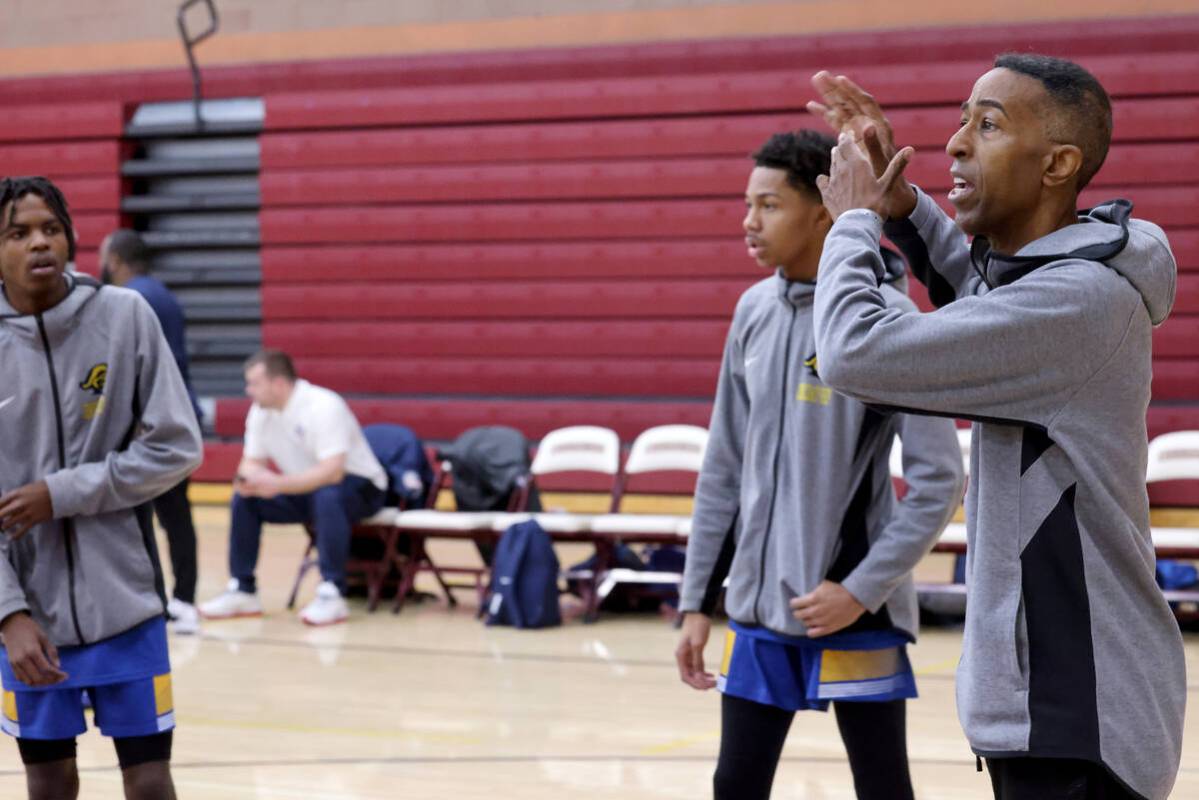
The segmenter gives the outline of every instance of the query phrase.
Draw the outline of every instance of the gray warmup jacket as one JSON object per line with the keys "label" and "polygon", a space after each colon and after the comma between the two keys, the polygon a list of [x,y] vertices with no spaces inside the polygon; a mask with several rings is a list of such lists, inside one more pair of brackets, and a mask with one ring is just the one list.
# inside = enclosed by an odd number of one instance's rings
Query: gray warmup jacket
{"label": "gray warmup jacket", "polygon": [[1179,767],[1186,688],[1182,637],[1155,581],[1145,479],[1147,455],[1146,412],[1150,394],[1152,327],[1165,319],[1174,300],[1176,267],[1164,233],[1153,224],[1130,218],[1131,205],[1117,200],[1078,217],[1080,222],[1036,240],[1011,257],[992,253],[980,237],[972,244],[923,192],[910,219],[887,229],[941,308],[930,314],[910,314],[891,306],[878,289],[880,220],[868,210],[847,211],[833,226],[823,250],[815,307],[817,344],[828,383],[867,402],[974,419],[970,483],[967,495],[969,603],[957,686],[958,712],[971,746],[978,755],[1075,758],[1101,763],[1139,797],[1167,798]]}
{"label": "gray warmup jacket", "polygon": [[45,479],[51,494],[54,519],[35,527],[16,543],[0,534],[0,618],[27,609],[56,645],[77,645],[109,638],[165,611],[165,596],[148,503],[191,473],[201,461],[201,438],[189,397],[154,313],[142,297],[129,289],[102,287],[87,277],[67,276],[72,286],[64,301],[40,315],[19,315],[0,292],[0,357],[4,366],[0,392],[0,491]]}
{"label": "gray warmup jacket", "polygon": [[[805,626],[793,617],[787,602],[814,589],[824,578],[842,583],[869,611],[850,630],[898,628],[915,639],[918,617],[911,572],[951,518],[961,498],[963,469],[954,427],[950,420],[876,413],[824,384],[812,329],[813,283],[789,282],[778,273],[746,290],[738,304],[726,345],[710,429],[710,439],[698,484],[681,597],[681,610],[711,612],[725,576],[730,578],[724,606],[732,619],[787,635],[805,636]],[[896,284],[906,272],[900,257],[890,253],[891,274],[879,290],[888,303],[908,311],[915,307]],[[889,472],[889,456],[897,430],[903,442],[904,474],[910,490],[897,504]]]}

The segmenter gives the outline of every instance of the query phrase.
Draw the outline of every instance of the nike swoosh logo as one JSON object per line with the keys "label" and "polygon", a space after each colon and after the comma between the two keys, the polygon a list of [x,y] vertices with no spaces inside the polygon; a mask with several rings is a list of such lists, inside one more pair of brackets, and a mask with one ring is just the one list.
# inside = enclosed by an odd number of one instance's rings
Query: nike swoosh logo
{"label": "nike swoosh logo", "polygon": [[761,357],[758,356],[745,359],[744,364],[745,367],[748,368],[750,364],[756,361]]}
{"label": "nike swoosh logo", "polygon": [[13,402],[17,398],[14,396],[10,396],[10,397],[0,402],[0,409],[4,408]]}

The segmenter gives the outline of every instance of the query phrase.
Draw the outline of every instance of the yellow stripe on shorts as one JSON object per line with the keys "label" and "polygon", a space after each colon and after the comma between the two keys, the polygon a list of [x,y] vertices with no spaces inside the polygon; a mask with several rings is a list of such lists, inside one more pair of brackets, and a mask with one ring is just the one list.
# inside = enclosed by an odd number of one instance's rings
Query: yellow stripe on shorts
{"label": "yellow stripe on shorts", "polygon": [[726,630],[725,645],[719,674],[728,676],[728,674],[736,636],[735,631],[730,628]]}
{"label": "yellow stripe on shorts", "polygon": [[16,698],[15,692],[3,691],[3,713],[6,718],[14,722],[19,722]]}
{"label": "yellow stripe on shorts", "polygon": [[172,674],[168,673],[154,677],[154,690],[156,703],[157,715],[161,716],[173,711],[173,695],[171,675]]}
{"label": "yellow stripe on shorts", "polygon": [[900,650],[897,646],[878,650],[861,650],[849,651],[827,650],[822,651],[820,678],[821,683],[878,679],[894,675],[901,670]]}

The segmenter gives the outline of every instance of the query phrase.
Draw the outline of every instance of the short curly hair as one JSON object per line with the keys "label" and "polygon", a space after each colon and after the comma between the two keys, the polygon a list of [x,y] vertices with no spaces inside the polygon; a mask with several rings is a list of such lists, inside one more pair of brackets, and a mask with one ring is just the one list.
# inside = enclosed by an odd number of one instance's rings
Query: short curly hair
{"label": "short curly hair", "polygon": [[816,181],[817,176],[829,174],[832,150],[836,143],[832,137],[813,130],[804,129],[798,131],[773,134],[751,157],[757,166],[785,170],[788,184],[801,192],[807,192],[818,200],[821,196]]}

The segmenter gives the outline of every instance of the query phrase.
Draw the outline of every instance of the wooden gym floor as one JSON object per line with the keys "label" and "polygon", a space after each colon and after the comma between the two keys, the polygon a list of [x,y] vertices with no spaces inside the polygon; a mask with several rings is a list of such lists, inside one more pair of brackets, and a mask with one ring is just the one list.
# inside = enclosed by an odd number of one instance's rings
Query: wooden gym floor
{"label": "wooden gym floor", "polygon": [[[573,622],[555,630],[525,631],[484,627],[474,619],[471,593],[458,593],[463,605],[452,611],[439,601],[410,605],[396,618],[385,608],[368,617],[358,599],[350,623],[323,629],[308,629],[282,607],[304,542],[298,527],[274,527],[265,535],[259,579],[267,612],[265,618],[206,624],[200,637],[171,638],[177,718],[173,771],[179,796],[185,800],[439,798],[491,800],[554,798],[707,798],[719,739],[718,694],[693,692],[678,681],[672,660],[676,632],[656,616],[604,616],[595,626]],[[986,775],[979,775],[954,713],[953,671],[962,639],[956,630],[927,630],[911,652],[922,696],[909,704],[909,749],[917,796],[923,800],[967,800],[990,797]],[[776,800],[839,800],[853,798],[851,781],[832,714],[798,714],[775,782]],[[79,739],[82,798],[98,800],[123,797],[112,745],[93,729]],[[196,507],[200,538],[200,599],[223,589],[228,514],[220,507]],[[1188,718],[1182,768],[1173,797],[1199,797],[1199,724],[1193,711]],[[0,798],[24,797],[24,778],[15,743],[0,743]],[[1187,636],[1192,706],[1199,690],[1199,636]],[[939,580],[949,568],[944,558],[931,556],[920,568],[923,575]],[[711,640],[707,661],[716,666],[723,637],[718,627]],[[434,552],[461,560],[471,554],[450,545]],[[585,550],[562,551],[564,564],[583,558]],[[300,602],[311,596],[317,578],[308,578]]]}

